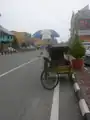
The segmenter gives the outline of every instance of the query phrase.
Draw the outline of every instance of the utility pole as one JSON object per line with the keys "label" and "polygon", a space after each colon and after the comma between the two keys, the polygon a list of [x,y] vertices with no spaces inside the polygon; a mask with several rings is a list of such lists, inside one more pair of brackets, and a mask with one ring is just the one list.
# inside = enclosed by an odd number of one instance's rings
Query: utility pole
{"label": "utility pole", "polygon": [[[2,16],[1,12],[0,14],[0,18]],[[0,23],[0,25],[1,25],[1,24]]]}
{"label": "utility pole", "polygon": [[[2,52],[3,44],[2,44],[0,39],[0,52]],[[0,12],[0,18],[2,16]],[[1,34],[0,33],[0,37],[1,39]],[[0,25],[1,25],[1,24],[0,23]]]}

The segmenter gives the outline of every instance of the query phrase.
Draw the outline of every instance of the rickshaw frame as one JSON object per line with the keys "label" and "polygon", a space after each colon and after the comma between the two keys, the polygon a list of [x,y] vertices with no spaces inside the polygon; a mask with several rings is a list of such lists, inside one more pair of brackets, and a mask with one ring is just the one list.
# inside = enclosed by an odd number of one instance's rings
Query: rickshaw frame
{"label": "rickshaw frame", "polygon": [[[67,74],[70,80],[71,78],[72,80],[72,75],[74,71],[73,70],[70,59],[70,55],[68,55],[68,53],[70,49],[68,45],[52,45],[54,46],[49,46],[47,49],[48,54],[49,54],[49,58],[47,57],[44,57],[44,68],[42,73],[41,74],[41,83],[42,81],[42,77],[44,73],[45,75],[45,81],[47,79],[48,75],[49,72],[54,73],[57,75],[63,74]],[[60,65],[60,61],[61,63],[60,59],[58,60],[57,59],[57,57],[58,59],[60,54],[62,59],[63,57],[63,62],[65,60],[64,55],[64,53],[66,53],[68,57],[67,61],[69,61],[69,64],[64,64]],[[53,61],[54,64],[56,61],[56,64],[53,65],[52,62]],[[57,56],[54,52],[56,51],[57,54],[58,52]],[[55,57],[51,57],[55,54],[56,58]],[[46,88],[43,84],[44,88],[48,89],[50,88]],[[53,89],[56,85],[53,87],[49,89]],[[58,63],[57,65],[57,60],[58,62]],[[51,60],[49,59],[50,58],[51,58]]]}

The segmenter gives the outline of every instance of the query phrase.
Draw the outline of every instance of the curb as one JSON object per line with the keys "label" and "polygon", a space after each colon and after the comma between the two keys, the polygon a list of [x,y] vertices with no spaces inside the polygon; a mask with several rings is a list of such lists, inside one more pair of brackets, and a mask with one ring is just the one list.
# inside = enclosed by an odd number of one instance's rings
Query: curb
{"label": "curb", "polygon": [[77,82],[76,75],[74,74],[73,73],[72,77],[74,90],[79,103],[80,110],[83,118],[85,119],[83,120],[90,120],[90,111],[86,102],[83,96],[83,94],[80,88],[78,83]]}

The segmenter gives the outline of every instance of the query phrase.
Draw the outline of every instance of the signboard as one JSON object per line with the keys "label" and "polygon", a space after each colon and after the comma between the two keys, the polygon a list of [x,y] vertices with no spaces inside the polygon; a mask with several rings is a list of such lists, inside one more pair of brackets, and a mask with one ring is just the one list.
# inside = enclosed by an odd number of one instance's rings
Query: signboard
{"label": "signboard", "polygon": [[90,30],[78,30],[78,35],[90,35]]}
{"label": "signboard", "polygon": [[90,30],[90,19],[79,19],[78,24],[79,31],[80,30]]}

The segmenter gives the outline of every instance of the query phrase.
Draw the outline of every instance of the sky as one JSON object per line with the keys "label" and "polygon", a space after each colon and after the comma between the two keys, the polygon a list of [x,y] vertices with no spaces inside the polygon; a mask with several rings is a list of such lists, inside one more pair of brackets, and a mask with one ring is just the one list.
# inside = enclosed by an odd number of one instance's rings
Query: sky
{"label": "sky", "polygon": [[60,38],[59,39],[63,41],[67,41],[69,37],[70,22],[72,14],[72,11],[74,11],[76,12],[84,7],[88,4],[90,5],[90,0],[0,0],[0,12],[2,16],[0,18],[0,23],[1,25],[9,30],[21,31],[26,32],[32,33],[32,34],[38,30],[45,29],[53,29],[59,33],[60,34]]}

